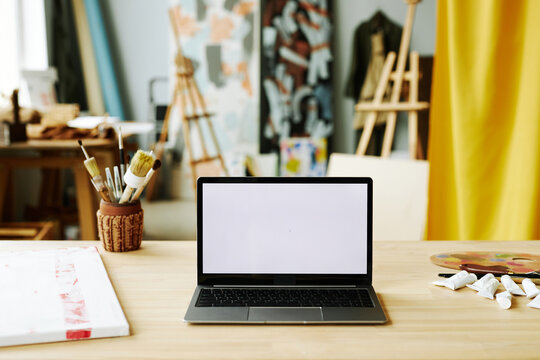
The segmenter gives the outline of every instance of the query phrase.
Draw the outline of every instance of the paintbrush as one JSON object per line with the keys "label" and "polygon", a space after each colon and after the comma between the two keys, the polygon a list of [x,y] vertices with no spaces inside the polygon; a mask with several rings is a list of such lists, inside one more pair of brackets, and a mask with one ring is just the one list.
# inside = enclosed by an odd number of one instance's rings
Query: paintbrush
{"label": "paintbrush", "polygon": [[[504,275],[507,275],[511,277],[518,278],[540,279],[540,274],[537,272],[530,272],[528,273],[518,273],[498,274],[492,274],[496,277],[500,277]],[[454,273],[439,273],[438,275],[439,277],[448,278],[456,274]],[[485,275],[485,273],[478,273],[472,272],[470,273],[474,273],[479,276]]]}
{"label": "paintbrush", "polygon": [[83,152],[86,159],[84,162],[84,164],[92,180],[95,187],[97,188],[102,199],[109,202],[111,201],[109,195],[108,190],[101,176],[97,162],[95,158],[89,156],[80,139],[79,138],[78,142]]}
{"label": "paintbrush", "polygon": [[119,202],[124,203],[128,202],[134,190],[143,185],[147,174],[152,167],[154,162],[154,156],[148,153],[141,150],[138,150],[134,156],[127,171],[124,177],[124,180],[126,184],[126,187]]}
{"label": "paintbrush", "polygon": [[120,165],[121,179],[122,183],[122,187],[125,186],[124,178],[126,170],[125,156],[124,154],[123,141],[121,127],[119,127],[118,130],[118,143],[119,149]]}
{"label": "paintbrush", "polygon": [[136,191],[133,195],[131,201],[135,201],[139,198],[142,193],[144,189],[151,179],[153,175],[161,166],[161,161],[158,159],[154,161],[154,164],[151,170],[149,170],[145,178],[144,184],[142,186],[138,187]]}
{"label": "paintbrush", "polygon": [[[122,184],[124,183],[123,178],[124,177],[120,175],[119,170],[117,166],[115,166],[115,179],[117,183],[117,199],[119,200],[122,196],[123,191],[123,187]],[[126,163],[127,165],[125,166],[129,167],[130,161],[130,156],[128,153],[126,156],[127,160]]]}
{"label": "paintbrush", "polygon": [[105,169],[106,175],[106,179],[107,179],[106,183],[112,202],[117,202],[119,197],[115,189],[115,185],[112,176],[109,166]]}
{"label": "paintbrush", "polygon": [[116,198],[119,199],[121,198],[123,190],[122,189],[122,183],[120,174],[118,166],[114,166],[113,171],[114,169],[114,181],[115,187],[114,187],[116,194]]}

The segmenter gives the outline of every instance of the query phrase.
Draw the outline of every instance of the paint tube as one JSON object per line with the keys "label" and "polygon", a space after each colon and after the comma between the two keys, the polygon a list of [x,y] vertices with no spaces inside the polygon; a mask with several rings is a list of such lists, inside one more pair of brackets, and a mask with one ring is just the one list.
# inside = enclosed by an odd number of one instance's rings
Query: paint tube
{"label": "paint tube", "polygon": [[540,309],[540,296],[536,296],[532,301],[527,304],[528,307],[536,308]]}
{"label": "paint tube", "polygon": [[496,277],[491,273],[489,273],[485,275],[480,279],[474,283],[468,285],[466,286],[476,291],[479,291],[483,289],[491,279],[493,279]]}
{"label": "paint tube", "polygon": [[522,281],[522,285],[526,293],[527,298],[531,298],[536,297],[539,293],[540,295],[540,291],[532,281],[531,279],[527,278],[526,278]]}
{"label": "paint tube", "polygon": [[501,282],[507,291],[514,295],[519,295],[524,296],[526,295],[524,291],[517,285],[511,277],[507,275],[503,275],[501,278]]}
{"label": "paint tube", "polygon": [[505,292],[497,293],[496,296],[496,300],[500,307],[505,310],[510,308],[512,303],[512,296],[510,292],[508,291],[503,291]]}
{"label": "paint tube", "polygon": [[447,279],[434,281],[431,283],[438,286],[443,286],[448,288],[452,290],[456,290],[474,282],[478,279],[475,274],[470,274],[464,270],[460,272]]}
{"label": "paint tube", "polygon": [[489,280],[485,286],[477,293],[477,295],[488,298],[492,300],[494,299],[494,295],[500,283],[497,279],[494,278]]}

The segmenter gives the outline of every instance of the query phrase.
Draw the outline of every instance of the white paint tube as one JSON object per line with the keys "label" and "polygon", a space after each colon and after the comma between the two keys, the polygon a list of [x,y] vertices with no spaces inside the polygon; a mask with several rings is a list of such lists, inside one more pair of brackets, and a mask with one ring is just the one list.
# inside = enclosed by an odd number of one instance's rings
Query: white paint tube
{"label": "white paint tube", "polygon": [[540,295],[540,291],[532,281],[531,279],[527,278],[526,278],[522,281],[522,285],[526,293],[527,298],[531,298],[536,297],[539,293]]}
{"label": "white paint tube", "polygon": [[494,299],[494,295],[500,283],[497,279],[493,278],[488,281],[484,288],[481,289],[477,294],[477,295],[488,298],[492,300]]}
{"label": "white paint tube", "polygon": [[501,282],[507,291],[514,295],[524,296],[526,295],[524,291],[517,285],[511,277],[507,275],[503,275],[501,278]]}
{"label": "white paint tube", "polygon": [[480,279],[474,283],[468,285],[466,286],[476,291],[479,291],[483,289],[487,284],[490,280],[495,278],[493,274],[491,273],[489,273],[485,275]]}
{"label": "white paint tube", "polygon": [[463,287],[467,284],[471,284],[477,280],[476,274],[470,274],[464,270],[449,278],[442,280],[433,281],[432,284],[439,286],[443,286],[448,288],[452,290],[456,290]]}
{"label": "white paint tube", "polygon": [[527,304],[528,307],[536,308],[540,309],[540,296],[536,296],[532,301]]}
{"label": "white paint tube", "polygon": [[505,310],[510,308],[512,303],[512,296],[511,294],[508,290],[503,292],[496,294],[496,300],[500,307]]}

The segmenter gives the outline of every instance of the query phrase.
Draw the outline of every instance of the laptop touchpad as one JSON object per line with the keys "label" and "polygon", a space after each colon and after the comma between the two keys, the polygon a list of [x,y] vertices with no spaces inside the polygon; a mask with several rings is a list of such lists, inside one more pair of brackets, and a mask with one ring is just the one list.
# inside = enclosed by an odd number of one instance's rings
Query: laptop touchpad
{"label": "laptop touchpad", "polygon": [[296,321],[321,321],[323,320],[321,308],[294,308],[250,307],[249,310],[248,321],[270,321],[268,322],[277,321],[289,322]]}

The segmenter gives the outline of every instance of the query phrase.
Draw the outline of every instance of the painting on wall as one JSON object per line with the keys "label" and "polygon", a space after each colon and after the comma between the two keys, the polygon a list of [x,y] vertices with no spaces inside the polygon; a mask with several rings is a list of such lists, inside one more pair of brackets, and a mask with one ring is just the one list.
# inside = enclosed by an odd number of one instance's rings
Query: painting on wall
{"label": "painting on wall", "polygon": [[331,38],[332,30],[330,2],[326,0],[263,0],[261,7],[262,18],[261,23],[262,54],[261,59],[261,104],[260,149],[262,153],[279,151],[280,142],[291,137],[309,137],[313,139],[327,139],[333,132],[331,73],[332,54],[331,49]]}
{"label": "painting on wall", "polygon": [[293,138],[283,139],[280,143],[280,154],[281,160],[280,175],[287,177],[321,177],[326,175],[327,159],[326,139],[322,138],[315,139],[303,137],[304,138]]}
{"label": "painting on wall", "polygon": [[[180,21],[179,30],[183,54],[192,60],[195,68],[195,79],[205,99],[209,112],[213,114],[212,123],[229,170],[233,176],[243,172],[243,161],[246,153],[254,153],[258,151],[259,104],[258,76],[259,72],[259,33],[258,29],[259,0],[179,0]],[[198,157],[196,144],[194,144],[194,158]],[[210,144],[211,140],[204,143]],[[213,150],[209,145],[209,151]]]}

